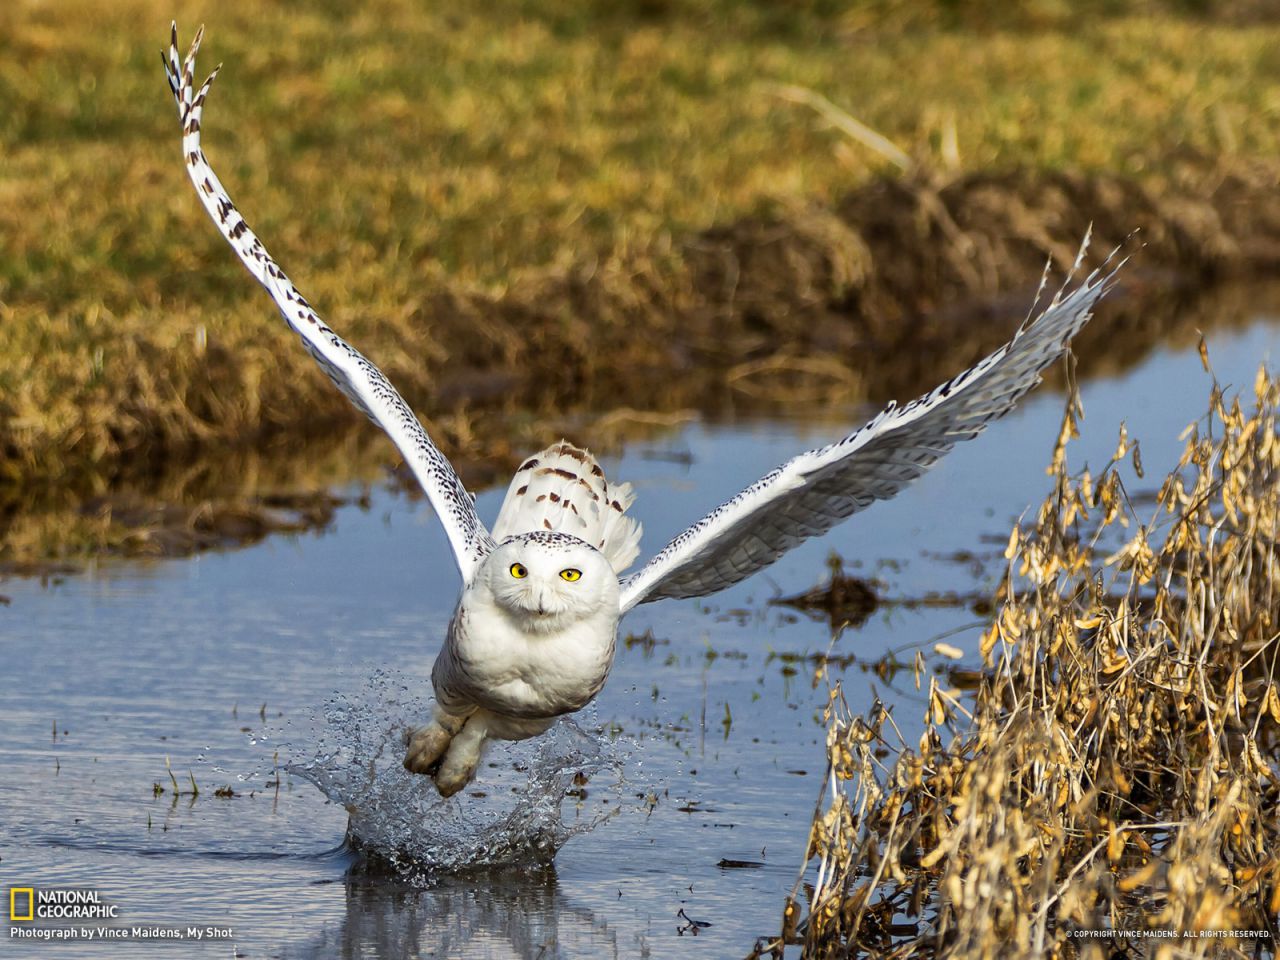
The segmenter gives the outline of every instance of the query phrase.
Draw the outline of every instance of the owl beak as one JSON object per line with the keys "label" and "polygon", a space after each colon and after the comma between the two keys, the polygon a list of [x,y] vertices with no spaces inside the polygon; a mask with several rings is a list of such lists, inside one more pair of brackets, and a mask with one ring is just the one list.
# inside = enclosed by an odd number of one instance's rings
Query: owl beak
{"label": "owl beak", "polygon": [[534,598],[536,605],[536,611],[539,616],[546,616],[549,612],[547,605],[547,598],[546,593],[540,589],[535,592]]}

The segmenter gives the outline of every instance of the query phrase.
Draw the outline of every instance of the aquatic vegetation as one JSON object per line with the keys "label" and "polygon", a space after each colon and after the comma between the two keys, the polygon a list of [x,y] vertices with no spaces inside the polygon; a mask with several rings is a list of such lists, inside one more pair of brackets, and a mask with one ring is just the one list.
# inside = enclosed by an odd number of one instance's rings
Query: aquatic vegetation
{"label": "aquatic vegetation", "polygon": [[1280,630],[1280,382],[1264,369],[1257,374],[1252,402],[1226,398],[1215,381],[1206,417],[1188,427],[1182,458],[1150,499],[1129,494],[1143,470],[1137,443],[1122,433],[1113,459],[1100,470],[1068,473],[1066,451],[1080,408],[1069,405],[1051,470],[1054,487],[1032,522],[1012,530],[998,609],[980,644],[985,669],[971,700],[930,676],[924,734],[914,746],[901,742],[889,709],[879,704],[866,716],[852,716],[836,685],[828,705],[828,784],[814,816],[808,858],[818,865],[811,887],[787,901],[781,937],[757,944],[757,955],[780,955],[784,943],[803,943],[806,956],[1108,956],[1132,946],[1160,957],[1274,955],[1280,900]]}

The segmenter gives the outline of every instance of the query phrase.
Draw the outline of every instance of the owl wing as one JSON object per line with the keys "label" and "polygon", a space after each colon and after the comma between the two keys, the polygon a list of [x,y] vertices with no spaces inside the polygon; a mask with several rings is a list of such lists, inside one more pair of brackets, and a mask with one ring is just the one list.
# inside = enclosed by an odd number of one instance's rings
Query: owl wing
{"label": "owl wing", "polygon": [[197,93],[193,87],[195,60],[204,29],[198,31],[184,62],[179,59],[175,23],[168,53],[162,57],[183,127],[183,148],[187,170],[203,205],[250,273],[265,287],[285,319],[326,374],[360,411],[387,433],[418,480],[444,526],[464,581],[469,583],[478,564],[493,547],[493,541],[474,509],[474,502],[447,459],[438,450],[402,397],[375,365],[349,345],[322,321],[274,260],[234,206],[201,149],[200,134],[202,107],[218,69],[214,70]]}
{"label": "owl wing", "polygon": [[1108,290],[1122,262],[1093,271],[1076,289],[1067,290],[1088,246],[1087,236],[1065,285],[1035,320],[1022,326],[1011,341],[969,369],[901,408],[892,403],[858,431],[828,446],[802,453],[779,467],[681,533],[639,571],[622,582],[621,605],[624,611],[644,601],[705,596],[735,584],[777,560],[783,553],[879,500],[889,499],[931,467],[957,443],[980,434],[988,422],[1007,413],[1023,395],[1040,382],[1041,371],[1064,351],[1069,340],[1083,327],[1101,296]]}

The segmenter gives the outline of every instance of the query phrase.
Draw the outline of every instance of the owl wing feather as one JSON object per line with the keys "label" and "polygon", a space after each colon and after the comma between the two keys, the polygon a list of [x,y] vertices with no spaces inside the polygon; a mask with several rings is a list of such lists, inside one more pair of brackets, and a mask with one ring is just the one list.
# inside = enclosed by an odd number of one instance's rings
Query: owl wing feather
{"label": "owl wing feather", "polygon": [[286,321],[324,371],[353,404],[391,438],[422,487],[445,529],[464,581],[469,583],[479,564],[495,544],[477,514],[472,500],[447,458],[435,446],[408,405],[377,367],[342,339],[324,323],[269,254],[234,205],[202,152],[200,131],[202,108],[218,68],[196,92],[193,83],[195,59],[204,31],[199,29],[184,61],[179,58],[176,24],[172,26],[170,49],[162,57],[183,128],[183,149],[187,170],[202,204],[248,270],[267,290]]}
{"label": "owl wing feather", "polygon": [[1035,320],[1024,324],[1011,341],[969,369],[901,408],[892,403],[859,430],[832,444],[800,454],[773,471],[681,533],[634,575],[622,581],[621,609],[664,598],[691,598],[715,593],[757,572],[803,541],[822,534],[847,517],[880,500],[889,499],[920,476],[958,443],[982,432],[988,422],[1009,412],[1020,398],[1040,382],[1042,369],[1063,353],[1070,339],[1083,327],[1124,261],[1112,265],[1116,253],[1073,290],[1067,291],[1089,245],[1087,236],[1064,286]]}

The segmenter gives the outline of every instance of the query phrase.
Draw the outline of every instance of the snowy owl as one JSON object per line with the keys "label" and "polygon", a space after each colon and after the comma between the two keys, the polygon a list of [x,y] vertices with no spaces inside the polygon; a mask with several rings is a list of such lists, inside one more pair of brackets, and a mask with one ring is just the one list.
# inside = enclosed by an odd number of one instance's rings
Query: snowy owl
{"label": "snowy owl", "polygon": [[678,535],[635,574],[620,576],[639,554],[640,525],[626,513],[634,498],[628,483],[611,483],[591,454],[563,441],[529,458],[516,472],[491,533],[479,519],[472,498],[397,391],[376,367],[322,322],[238,212],[201,151],[201,110],[217,70],[196,91],[192,82],[200,31],[184,61],[180,59],[175,26],[164,64],[181,119],[186,167],[201,201],[231,246],[329,377],[362,412],[388,434],[419,481],[447,534],[464,586],[432,673],[436,702],[434,720],[407,735],[406,769],[432,774],[441,795],[452,796],[473,778],[486,738],[523,739],[543,733],[559,716],[580,710],[600,691],[612,667],[619,619],[640,602],[711,595],[754,574],[806,539],[819,535],[871,503],[894,496],[961,441],[974,437],[1039,382],[1041,370],[1063,353],[1115,276],[1116,268],[1094,272],[1073,288],[1064,286],[1041,313],[1018,330],[1011,341],[972,367],[904,407],[891,404],[864,426],[840,440],[792,458]]}

